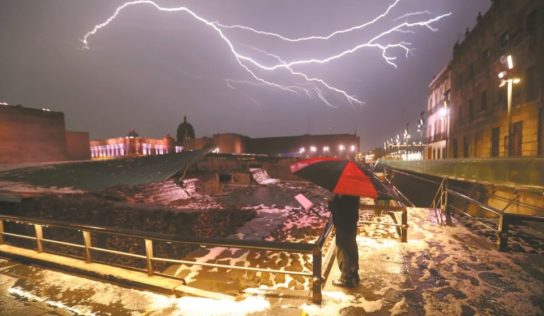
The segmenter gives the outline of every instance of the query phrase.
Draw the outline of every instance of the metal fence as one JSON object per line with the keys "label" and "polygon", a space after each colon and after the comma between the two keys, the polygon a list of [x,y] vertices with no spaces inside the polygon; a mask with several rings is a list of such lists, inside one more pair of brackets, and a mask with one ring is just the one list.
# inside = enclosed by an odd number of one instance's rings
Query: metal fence
{"label": "metal fence", "polygon": [[476,181],[480,183],[496,185],[540,191],[544,188],[544,158],[499,158],[477,159],[453,159],[431,160],[408,161],[394,160],[380,160],[380,164],[387,166],[396,170],[400,170],[414,172],[433,176],[441,178],[447,178],[465,181]]}
{"label": "metal fence", "polygon": [[[331,235],[332,227],[332,217],[328,220],[323,231],[315,243],[298,243],[249,240],[182,237],[168,234],[84,225],[70,223],[59,221],[12,216],[0,215],[0,244],[5,244],[5,237],[11,237],[17,239],[29,240],[35,243],[35,251],[40,252],[53,252],[45,249],[44,244],[53,244],[82,250],[83,256],[78,257],[88,263],[93,262],[93,255],[97,253],[103,253],[114,256],[118,256],[145,260],[147,269],[111,263],[107,264],[130,269],[144,271],[150,276],[159,275],[184,281],[183,279],[156,271],[153,266],[154,262],[175,264],[198,265],[211,268],[234,269],[257,272],[294,275],[311,278],[311,294],[313,303],[321,303],[322,299],[321,289],[324,284],[323,273],[327,274],[332,262],[334,243],[331,242],[323,257],[325,241]],[[312,254],[312,266],[311,271],[307,270],[298,271],[279,269],[270,269],[247,266],[239,266],[228,264],[210,263],[161,257],[155,256],[153,251],[154,243],[160,242],[211,247],[220,247],[253,250],[261,250],[292,253],[307,254]],[[98,247],[91,242],[93,234],[102,234],[135,238],[141,241],[145,249],[145,255],[127,251],[122,251]],[[83,243],[68,242],[50,238],[44,238],[44,230],[51,228],[60,228],[80,233]],[[31,225],[35,228],[33,235],[5,231],[5,223],[9,223],[25,225]]]}
{"label": "metal fence", "polygon": [[[544,216],[516,214],[504,212],[506,210],[500,210],[479,201],[463,193],[458,192],[462,190],[450,186],[447,177],[442,178],[441,182],[436,181],[410,173],[395,169],[390,168],[390,173],[396,173],[411,177],[418,180],[436,185],[438,185],[438,189],[432,201],[431,208],[438,212],[437,217],[439,221],[448,225],[452,225],[451,215],[452,211],[477,219],[479,218],[468,213],[451,203],[452,196],[467,203],[472,204],[478,207],[482,210],[493,215],[498,218],[498,222],[497,227],[492,227],[481,221],[479,223],[496,232],[497,240],[497,249],[500,251],[506,251],[508,248],[508,240],[509,226],[515,221],[529,221],[544,222]],[[509,202],[522,206],[524,204],[516,201]]]}

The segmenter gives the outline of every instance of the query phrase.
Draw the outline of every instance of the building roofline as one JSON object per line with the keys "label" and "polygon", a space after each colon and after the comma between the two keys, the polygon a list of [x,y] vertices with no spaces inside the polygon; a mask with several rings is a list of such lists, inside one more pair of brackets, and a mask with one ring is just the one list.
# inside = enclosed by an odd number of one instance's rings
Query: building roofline
{"label": "building roofline", "polygon": [[429,84],[428,86],[429,90],[446,72],[450,70],[450,68],[451,62],[448,62],[447,65],[442,68],[433,78]]}

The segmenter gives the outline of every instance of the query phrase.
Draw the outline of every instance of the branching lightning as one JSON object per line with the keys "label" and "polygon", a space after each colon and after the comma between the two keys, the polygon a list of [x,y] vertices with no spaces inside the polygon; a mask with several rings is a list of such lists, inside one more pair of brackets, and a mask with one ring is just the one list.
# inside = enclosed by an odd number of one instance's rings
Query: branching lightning
{"label": "branching lightning", "polygon": [[[327,35],[316,35],[294,38],[271,32],[262,31],[248,26],[240,25],[226,25],[216,21],[207,20],[185,6],[175,7],[163,7],[151,0],[133,0],[125,3],[116,8],[113,14],[103,22],[94,26],[92,30],[85,34],[82,40],[85,48],[89,50],[89,39],[116,19],[121,12],[128,7],[138,5],[150,5],[159,11],[170,12],[181,12],[189,15],[197,21],[214,30],[227,46],[239,66],[246,71],[254,81],[252,84],[265,86],[297,94],[302,92],[309,96],[313,94],[328,106],[334,106],[327,96],[331,92],[342,97],[351,104],[363,104],[364,102],[346,91],[327,83],[324,79],[313,77],[299,70],[294,70],[297,66],[316,64],[325,64],[336,60],[364,49],[376,49],[381,52],[384,62],[396,68],[396,61],[397,57],[389,55],[390,50],[399,49],[404,52],[407,58],[409,54],[411,43],[402,41],[387,43],[387,36],[394,33],[414,33],[416,28],[426,28],[434,32],[438,30],[431,25],[452,14],[448,13],[431,18],[417,20],[409,22],[409,18],[432,14],[428,11],[419,11],[406,13],[394,19],[394,22],[405,18],[405,22],[395,25],[364,42],[354,45],[350,48],[324,58],[315,58],[299,59],[287,61],[278,55],[256,48],[257,52],[265,55],[273,60],[273,62],[265,64],[246,54],[240,53],[231,39],[226,35],[225,31],[241,30],[264,36],[271,37],[284,42],[295,43],[310,41],[326,41],[343,34],[351,33],[363,29],[376,23],[391,14],[401,0],[396,0],[379,15],[370,21],[344,29],[335,31]],[[287,71],[292,77],[300,79],[302,83],[292,84],[285,84],[269,80],[260,75],[256,71],[263,72],[275,72],[280,70]],[[234,88],[232,84],[237,83],[250,82],[225,78],[225,82],[229,88]]]}

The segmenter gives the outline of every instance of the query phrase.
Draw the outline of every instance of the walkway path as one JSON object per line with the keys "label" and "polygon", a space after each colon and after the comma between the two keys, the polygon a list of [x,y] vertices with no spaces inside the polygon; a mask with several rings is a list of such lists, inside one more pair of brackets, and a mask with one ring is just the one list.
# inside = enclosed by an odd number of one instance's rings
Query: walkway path
{"label": "walkway path", "polygon": [[[458,221],[455,227],[444,227],[435,223],[432,213],[426,209],[409,209],[409,243],[403,244],[392,238],[394,234],[387,229],[365,226],[358,236],[361,284],[357,289],[344,289],[333,286],[330,282],[340,274],[335,265],[324,289],[324,300],[321,306],[312,305],[303,291],[299,297],[273,297],[256,294],[251,295],[240,293],[236,301],[204,299],[186,296],[178,298],[123,287],[0,258],[0,315],[73,315],[196,315],[300,315],[304,312],[310,315],[424,315],[542,315],[544,311],[544,258],[541,254],[524,252],[501,253],[496,251],[490,241],[470,231]],[[266,290],[252,287],[245,292],[260,293]]]}

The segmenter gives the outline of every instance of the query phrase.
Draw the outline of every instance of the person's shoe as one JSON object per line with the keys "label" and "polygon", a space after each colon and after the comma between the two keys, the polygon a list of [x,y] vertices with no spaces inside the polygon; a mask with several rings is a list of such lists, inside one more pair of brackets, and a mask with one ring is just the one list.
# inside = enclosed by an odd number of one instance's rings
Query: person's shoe
{"label": "person's shoe", "polygon": [[354,287],[354,283],[350,280],[345,280],[339,279],[337,280],[333,280],[332,283],[333,285],[348,288],[352,288]]}
{"label": "person's shoe", "polygon": [[360,278],[358,274],[356,274],[352,279],[352,280],[354,284],[355,285],[359,285],[360,283]]}

